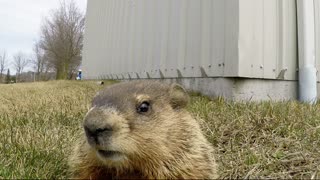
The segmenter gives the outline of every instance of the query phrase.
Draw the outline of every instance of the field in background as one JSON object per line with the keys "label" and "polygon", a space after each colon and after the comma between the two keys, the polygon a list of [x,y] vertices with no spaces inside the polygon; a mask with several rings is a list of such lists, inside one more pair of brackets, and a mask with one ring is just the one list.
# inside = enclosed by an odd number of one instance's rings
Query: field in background
{"label": "field in background", "polygon": [[[272,103],[241,103],[227,102],[222,99],[211,100],[205,97],[193,94],[188,109],[200,122],[210,141],[214,144],[221,178],[319,178],[320,164],[320,105],[312,106],[304,105],[294,102]],[[67,158],[70,152],[71,146],[81,128],[81,123],[84,115],[90,106],[90,102],[95,93],[102,87],[95,82],[56,81],[54,82],[0,85],[0,178],[68,178],[67,167]]]}
{"label": "field in background", "polygon": [[67,158],[70,151],[71,145],[81,127],[81,122],[85,113],[89,109],[91,99],[100,86],[93,82],[56,81],[56,82],[18,84],[6,85],[0,85],[0,178],[25,178],[29,179],[37,178],[48,179],[67,178]]}

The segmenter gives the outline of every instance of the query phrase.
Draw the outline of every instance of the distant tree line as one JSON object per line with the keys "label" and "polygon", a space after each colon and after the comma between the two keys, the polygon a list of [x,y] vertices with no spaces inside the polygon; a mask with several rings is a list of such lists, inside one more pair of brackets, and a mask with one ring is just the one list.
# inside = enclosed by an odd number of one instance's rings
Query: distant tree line
{"label": "distant tree line", "polygon": [[0,52],[0,83],[10,83],[12,80],[12,78],[16,78],[10,75],[10,71],[9,66],[10,65],[9,60],[7,54],[8,53],[4,50]]}
{"label": "distant tree line", "polygon": [[[39,39],[35,42],[32,55],[25,54],[24,52],[20,51],[13,54],[11,63],[9,63],[9,59],[6,50],[0,51],[0,83],[8,83],[12,81],[16,82],[37,81],[41,81],[53,79],[74,79],[81,63],[82,57],[83,38],[85,22],[85,18],[84,13],[80,11],[73,0],[61,1],[58,9],[53,10],[49,16],[45,17],[41,25]],[[13,77],[10,73],[10,66],[14,68],[16,73]],[[24,72],[28,68],[32,67],[33,71]]]}
{"label": "distant tree line", "polygon": [[6,70],[8,66],[8,62],[7,55],[6,51],[2,51],[1,53],[0,51],[0,82],[3,82],[4,80],[4,76],[5,70]]}

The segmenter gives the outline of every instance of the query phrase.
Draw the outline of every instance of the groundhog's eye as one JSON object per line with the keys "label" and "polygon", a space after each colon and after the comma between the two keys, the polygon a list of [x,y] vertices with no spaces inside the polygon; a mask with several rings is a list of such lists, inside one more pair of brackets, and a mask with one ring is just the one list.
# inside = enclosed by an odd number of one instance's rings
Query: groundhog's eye
{"label": "groundhog's eye", "polygon": [[146,102],[143,102],[138,106],[137,111],[139,113],[144,113],[149,111],[150,107],[150,103],[145,101]]}

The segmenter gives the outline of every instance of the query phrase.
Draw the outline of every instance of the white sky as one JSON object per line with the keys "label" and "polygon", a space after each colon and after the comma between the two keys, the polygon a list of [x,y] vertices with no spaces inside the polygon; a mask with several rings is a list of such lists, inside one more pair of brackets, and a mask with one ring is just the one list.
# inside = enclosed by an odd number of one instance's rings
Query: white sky
{"label": "white sky", "polygon": [[[39,38],[40,30],[40,26],[42,21],[45,17],[50,15],[51,10],[58,8],[61,0],[0,0],[0,52],[6,49],[8,57],[12,62],[12,55],[17,52],[21,51],[28,54],[32,53],[33,46],[35,41]],[[74,0],[80,9],[85,13],[87,0]],[[12,67],[10,67],[10,71],[14,71]]]}

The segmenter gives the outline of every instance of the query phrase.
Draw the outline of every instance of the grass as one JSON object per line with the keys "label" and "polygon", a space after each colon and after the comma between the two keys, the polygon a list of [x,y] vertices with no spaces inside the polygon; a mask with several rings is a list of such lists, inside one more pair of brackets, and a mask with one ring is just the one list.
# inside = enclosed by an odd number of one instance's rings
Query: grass
{"label": "grass", "polygon": [[[220,98],[213,100],[193,93],[188,109],[199,121],[210,142],[214,145],[221,178],[319,178],[320,164],[320,104],[313,106],[305,105],[295,102],[267,103],[238,103],[226,101]],[[102,87],[93,82],[55,81],[53,82],[4,85],[0,85],[0,178],[12,179],[21,178],[38,178],[63,179],[68,178],[67,165],[67,158],[70,152],[71,146],[81,128],[81,123],[84,115],[90,106],[90,102],[95,93]]]}
{"label": "grass", "polygon": [[205,97],[199,96],[193,96],[189,109],[200,120],[209,140],[215,145],[216,149],[217,159],[220,166],[219,170],[221,178],[250,178],[254,179],[261,178],[291,178],[320,178],[319,174],[320,166],[320,105],[313,106],[301,104],[297,102],[289,102],[273,103],[269,102],[261,103],[241,103],[227,102],[222,99],[217,99],[213,101]]}
{"label": "grass", "polygon": [[71,144],[75,139],[75,135],[80,129],[81,122],[85,113],[89,108],[91,99],[100,86],[93,82],[82,82],[56,81],[58,82],[0,85],[0,156],[0,178],[11,178],[9,179],[24,178],[31,179],[38,178],[48,178],[52,179],[63,178],[67,178],[67,168],[66,159],[70,151]]}

